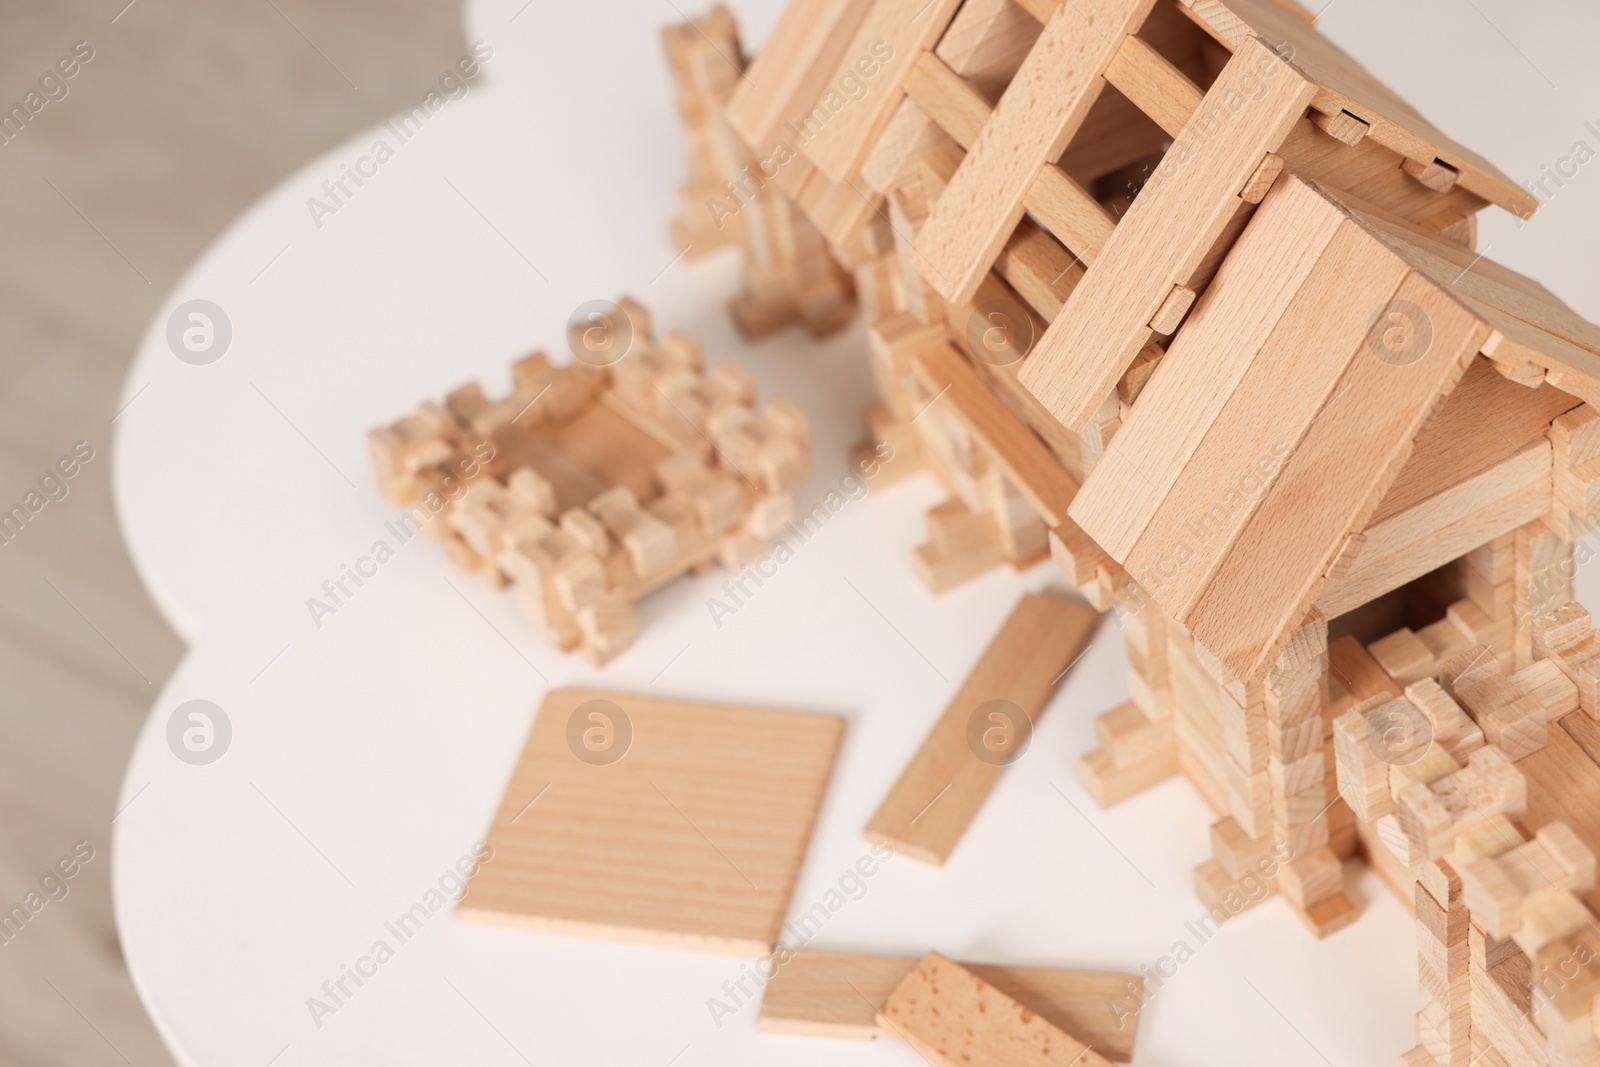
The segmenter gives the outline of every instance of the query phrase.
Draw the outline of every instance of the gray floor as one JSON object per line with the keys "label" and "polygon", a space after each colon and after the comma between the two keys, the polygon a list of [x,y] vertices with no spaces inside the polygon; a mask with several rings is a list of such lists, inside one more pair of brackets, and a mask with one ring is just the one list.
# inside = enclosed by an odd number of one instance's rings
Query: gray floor
{"label": "gray floor", "polygon": [[61,57],[85,40],[94,54],[0,155],[0,512],[21,501],[57,459],[84,440],[95,456],[0,554],[0,910],[20,902],[79,840],[90,842],[95,856],[0,952],[0,1065],[157,1065],[171,1062],[137,1000],[123,964],[109,906],[109,823],[127,752],[158,687],[182,654],[182,646],[155,613],[122,547],[109,493],[109,427],[126,365],[149,316],[189,263],[241,211],[303,160],[397,109],[464,51],[457,0],[230,0],[52,0],[5,5],[0,25],[0,110],[17,105]]}

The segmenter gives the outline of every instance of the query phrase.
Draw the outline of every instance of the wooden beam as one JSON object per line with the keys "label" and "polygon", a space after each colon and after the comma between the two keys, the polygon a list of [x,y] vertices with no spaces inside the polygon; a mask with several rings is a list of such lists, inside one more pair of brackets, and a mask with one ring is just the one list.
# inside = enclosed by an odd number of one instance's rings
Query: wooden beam
{"label": "wooden beam", "polygon": [[913,371],[925,387],[953,409],[975,439],[996,462],[1046,524],[1053,528],[1070,521],[1066,512],[1079,486],[1032,432],[1022,424],[954,348],[945,343],[919,352],[913,359]]}
{"label": "wooden beam", "polygon": [[1100,614],[1083,603],[1048,594],[1026,594],[1013,610],[867,825],[866,837],[926,863],[941,864],[947,859],[990,792],[1003,767],[1024,753],[1034,719],[1043,711],[1055,682],[1091,640]]}
{"label": "wooden beam", "polygon": [[1142,38],[1131,36],[1125,38],[1105,73],[1106,80],[1155,121],[1172,137],[1178,136],[1199,106],[1204,95],[1201,89],[1185,74]]}
{"label": "wooden beam", "polygon": [[[1023,198],[1023,204],[1043,225],[1085,263],[1092,262],[1116,226],[1114,218],[1086,189],[1056,164],[1045,164]],[[907,83],[908,97],[960,146],[969,151],[992,112],[980,93],[931,53],[921,58]]]}
{"label": "wooden beam", "polygon": [[1269,152],[1274,150],[1304,113],[1315,87],[1262,43],[1252,38],[1233,56],[1212,87],[1195,118],[1178,137],[1023,370],[1022,381],[1071,429],[1082,430],[1151,336],[1149,322],[1175,285],[1189,285],[1242,204],[1239,194]]}
{"label": "wooden beam", "polygon": [[1077,0],[1057,8],[933,211],[917,238],[917,246],[931,267],[928,278],[947,300],[961,304],[970,299],[1023,213],[1025,195],[1044,165],[1058,157],[1081,125],[1104,84],[1103,74],[1124,38],[1139,28],[1155,0]]}
{"label": "wooden beam", "polygon": [[833,184],[846,184],[853,180],[861,164],[904,96],[904,81],[919,56],[935,46],[960,5],[960,0],[874,0],[857,30],[839,58],[811,110],[800,118],[800,144],[806,155]]}

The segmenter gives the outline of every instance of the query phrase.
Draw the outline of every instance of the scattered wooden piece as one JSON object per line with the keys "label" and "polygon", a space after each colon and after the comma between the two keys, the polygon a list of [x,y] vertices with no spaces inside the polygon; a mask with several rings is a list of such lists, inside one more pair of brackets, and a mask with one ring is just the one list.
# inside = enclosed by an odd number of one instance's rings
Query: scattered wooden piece
{"label": "scattered wooden piece", "polygon": [[675,701],[635,695],[571,689],[551,692],[541,707],[487,838],[497,862],[480,868],[457,910],[467,918],[594,936],[644,941],[754,956],[769,953],[779,933],[842,737],[844,721],[836,716]]}
{"label": "scattered wooden piece", "polygon": [[1028,594],[1018,603],[865,828],[868,841],[888,843],[898,851],[934,865],[944,864],[988,795],[1002,768],[1022,756],[1031,738],[1032,725],[1045,706],[1055,683],[1090,642],[1100,614],[1079,602],[1051,594]]}
{"label": "scattered wooden piece", "polygon": [[[854,953],[779,949],[783,960],[765,987],[757,1025],[765,1031],[860,1039],[894,1034],[894,1030],[878,1020],[878,1009],[918,964],[917,958]],[[1116,973],[990,964],[962,963],[962,967],[1058,1027],[1078,1036],[1112,1061],[1131,1060],[1137,1029],[1137,1012],[1142,994],[1142,981],[1136,976]]]}
{"label": "scattered wooden piece", "polygon": [[1109,1062],[1097,1051],[1007,995],[983,979],[935,952],[929,954],[907,975],[881,1007],[879,1014],[885,1025],[940,1067],[971,1067],[975,1064],[992,1064],[998,1067],[1099,1067]]}

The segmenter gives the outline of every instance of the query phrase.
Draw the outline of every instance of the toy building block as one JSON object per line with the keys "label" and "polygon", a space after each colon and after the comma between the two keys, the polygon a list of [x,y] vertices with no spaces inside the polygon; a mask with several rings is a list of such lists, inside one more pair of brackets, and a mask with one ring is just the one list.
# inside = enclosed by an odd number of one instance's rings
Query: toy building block
{"label": "toy building block", "polygon": [[988,795],[1002,768],[1025,754],[1035,720],[1044,709],[1055,684],[1091,642],[1100,615],[1086,605],[1051,594],[1025,594],[1000,629],[865,828],[868,841],[883,842],[916,859],[938,865],[945,862]]}
{"label": "toy building block", "polygon": [[[770,1032],[862,1039],[895,1034],[894,1029],[878,1016],[878,1009],[919,964],[916,958],[780,948],[777,971],[764,987],[758,1026]],[[1142,979],[1130,974],[988,964],[961,963],[962,968],[1058,1028],[1075,1035],[1110,1060],[1125,1062],[1132,1058],[1142,995]]]}
{"label": "toy building block", "polygon": [[1532,629],[1533,649],[1535,655],[1554,663],[1576,688],[1580,707],[1592,718],[1600,718],[1600,645],[1588,612],[1575,602],[1534,620]]}
{"label": "toy building block", "polygon": [[1595,882],[1595,856],[1564,823],[1556,822],[1543,827],[1532,841],[1505,842],[1500,835],[1485,841],[1481,855],[1463,864],[1461,871],[1464,899],[1474,918],[1492,936],[1522,938],[1524,924],[1532,925],[1525,936],[1532,941],[1546,929],[1540,925],[1548,916],[1540,908],[1547,901],[1593,890]]}
{"label": "toy building block", "polygon": [[1096,1067],[1110,1062],[1083,1041],[1023,1005],[977,975],[937,953],[929,953],[910,971],[878,1009],[882,1023],[938,1067],[964,1067],[976,1063],[1004,1064],[1008,1067]]}
{"label": "toy building block", "polygon": [[676,94],[681,125],[689,149],[690,179],[679,191],[681,216],[672,225],[672,240],[692,259],[720,247],[742,241],[742,216],[736,211],[721,217],[708,206],[721,203],[728,195],[722,184],[746,165],[747,149],[726,125],[721,116],[743,73],[744,63],[735,21],[728,10],[720,4],[698,19],[662,29],[662,40]]}
{"label": "toy building block", "polygon": [[479,869],[457,910],[465,917],[558,931],[752,955],[768,954],[777,939],[831,772],[845,723],[835,716],[725,706],[580,690],[550,692],[541,706],[487,838],[497,862]]}
{"label": "toy building block", "polygon": [[[735,567],[754,557],[792,515],[792,489],[810,474],[805,416],[785,400],[773,400],[757,411],[748,374],[730,363],[705,370],[699,344],[677,331],[655,340],[644,309],[625,299],[610,321],[573,331],[574,362],[558,368],[539,352],[514,364],[512,394],[493,402],[475,384],[369,435],[378,482],[384,495],[467,569],[481,571],[497,584],[514,583],[531,619],[551,642],[566,650],[581,646],[593,662],[604,663],[625,649],[638,631],[634,602],[674,577],[719,561]],[[604,367],[588,344],[597,336],[626,350],[602,352]]]}
{"label": "toy building block", "polygon": [[1482,729],[1486,740],[1504,751],[1509,758],[1518,759],[1543,746],[1547,737],[1548,712],[1539,697],[1518,687],[1502,670],[1499,660],[1487,646],[1480,645],[1460,653],[1440,666],[1440,682]]}

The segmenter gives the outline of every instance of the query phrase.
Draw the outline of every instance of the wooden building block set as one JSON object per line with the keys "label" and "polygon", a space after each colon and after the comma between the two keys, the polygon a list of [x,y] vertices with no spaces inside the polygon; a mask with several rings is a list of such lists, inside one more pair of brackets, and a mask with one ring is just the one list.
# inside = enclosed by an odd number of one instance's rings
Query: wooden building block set
{"label": "wooden building block set", "polygon": [[[1361,856],[1416,916],[1420,1001],[1409,1067],[1600,1067],[1600,637],[1572,596],[1576,543],[1600,522],[1600,332],[1540,285],[1476,252],[1476,213],[1490,205],[1528,218],[1537,202],[1487,161],[1452,141],[1322,36],[1294,0],[791,0],[762,50],[749,60],[723,7],[663,34],[691,160],[673,236],[690,254],[737,248],[746,274],[731,314],[750,338],[795,322],[821,336],[859,312],[879,399],[865,414],[869,449],[889,441],[897,458],[877,478],[927,471],[945,492],[908,564],[935,594],[1003,564],[1020,569],[1049,557],[1095,610],[1118,614],[1129,663],[1129,700],[1095,720],[1097,744],[1078,765],[1084,786],[1107,806],[1181,774],[1214,811],[1209,857],[1194,870],[1195,890],[1219,922],[1263,898],[1238,886],[1271,868],[1271,890],[1319,937],[1358,919],[1343,861]],[[759,1022],[773,1031],[905,1039],[933,1064],[1090,1064],[1130,1056],[1132,1038],[1085,1004],[1131,977],[781,948],[776,939],[838,742],[838,720],[629,699],[645,784],[689,775],[728,846],[667,871],[670,893],[635,900],[622,887],[665,835],[688,837],[666,787],[646,789],[560,743],[573,705],[597,694],[554,694],[541,714],[490,840],[514,859],[475,882],[464,911],[572,929],[777,954]],[[506,401],[468,387],[371,437],[381,485],[395,504],[448,496],[435,533],[463,565],[514,583],[552,641],[603,662],[628,642],[635,598],[681,572],[748,559],[790,514],[790,490],[807,476],[805,417],[781,400],[756,410],[747,378],[726,365],[707,373],[687,337],[652,339],[644,312],[623,302],[637,350],[589,367],[580,323],[570,366],[524,359]],[[1022,600],[864,829],[870,842],[943,864],[1095,626],[1095,612],[1051,594]],[[745,790],[753,761],[770,776],[770,808],[727,816],[716,790]],[[595,835],[596,810],[637,822],[639,842]],[[572,795],[532,808],[552,782]]]}
{"label": "wooden building block set", "polygon": [[[1361,853],[1418,915],[1424,1004],[1411,1063],[1600,1063],[1588,1013],[1593,998],[1567,978],[1558,1012],[1527,979],[1549,944],[1592,936],[1591,917],[1569,904],[1593,889],[1594,818],[1570,797],[1594,776],[1587,702],[1591,635],[1570,601],[1575,544],[1600,517],[1600,332],[1542,287],[1476,252],[1476,214],[1489,204],[1527,218],[1537,202],[1487,161],[1451,140],[1319,34],[1295,0],[876,0],[868,4],[793,0],[745,77],[706,95],[679,78],[696,137],[732,135],[747,150],[698,210],[716,219],[733,189],[787,198],[852,278],[880,400],[867,414],[869,433],[948,490],[911,564],[936,593],[1002,563],[1024,567],[1045,550],[1094,606],[1119,613],[1130,664],[1130,700],[1097,721],[1098,746],[1080,761],[1085,786],[1108,805],[1181,772],[1216,811],[1211,858],[1194,873],[1201,899],[1217,906],[1266,853],[1284,855],[1273,888],[1319,936],[1356,918],[1340,861]],[[751,281],[772,276],[768,261],[750,262]],[[1427,739],[1417,751],[1390,751],[1404,737]]]}

